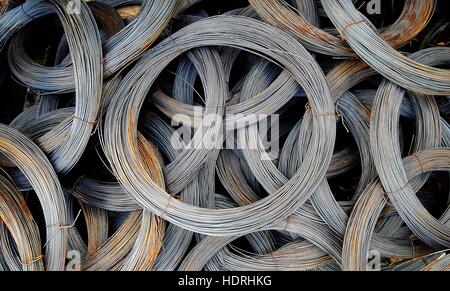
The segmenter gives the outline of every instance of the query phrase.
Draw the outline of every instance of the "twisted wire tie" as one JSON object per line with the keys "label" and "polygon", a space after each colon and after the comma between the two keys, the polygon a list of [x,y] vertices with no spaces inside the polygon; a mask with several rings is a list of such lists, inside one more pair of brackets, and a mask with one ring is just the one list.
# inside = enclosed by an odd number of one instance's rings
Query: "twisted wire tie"
{"label": "twisted wire tie", "polygon": [[343,40],[347,40],[346,34],[349,28],[356,25],[363,23],[367,22],[366,21],[365,19],[362,19],[358,20],[348,23],[344,26],[340,32]]}
{"label": "twisted wire tie", "polygon": [[167,210],[170,204],[172,199],[177,199],[173,196],[170,196],[170,198],[168,200],[164,210],[162,214],[161,213],[161,217],[164,218],[165,214],[166,216]]}
{"label": "twisted wire tie", "polygon": [[21,264],[24,266],[30,266],[39,261],[43,260],[45,257],[45,256],[41,254],[42,255],[39,255],[31,259],[29,259],[21,261]]}
{"label": "twisted wire tie", "polygon": [[77,120],[81,122],[90,126],[94,127],[94,129],[91,134],[92,137],[98,130],[100,122],[101,124],[102,118],[103,117],[100,117],[97,119],[93,121],[91,120],[85,120],[74,115],[74,120]]}
{"label": "twisted wire tie", "polygon": [[[64,229],[70,229],[75,227],[75,225],[81,214],[81,211],[83,210],[80,209],[75,219],[72,224],[68,225],[59,225],[56,231],[52,234],[44,245],[43,247],[45,248],[48,244],[54,237],[58,232]],[[50,227],[52,225],[47,225],[47,227]]]}
{"label": "twisted wire tie", "polygon": [[[383,198],[388,205],[391,206],[395,206],[393,205],[387,201],[387,198],[389,198],[389,195],[397,194],[405,189],[410,185],[409,182],[407,184],[398,190],[391,192],[384,192]],[[421,173],[425,173],[425,169],[421,160],[419,156],[415,153],[411,155],[410,156],[415,158],[418,162],[421,168]]]}
{"label": "twisted wire tie", "polygon": [[307,102],[305,106],[305,110],[308,112],[309,111],[313,117],[326,117],[330,116],[334,117],[339,116],[335,110],[335,112],[331,112],[315,113],[312,112],[312,108],[309,102]]}
{"label": "twisted wire tie", "polygon": [[410,186],[409,182],[408,180],[407,184],[399,189],[392,192],[383,192],[383,198],[386,204],[392,207],[395,207],[392,203],[388,202],[389,196],[391,195],[398,194],[409,186]]}
{"label": "twisted wire tie", "polygon": [[341,120],[341,122],[347,133],[350,133],[350,131],[346,123],[344,115],[339,109],[339,106],[341,99],[338,99],[336,102],[336,108],[337,118],[338,116]]}
{"label": "twisted wire tie", "polygon": [[342,124],[348,134],[350,131],[346,124],[344,117],[341,112],[337,109],[337,105],[336,107],[336,111],[334,112],[333,112],[313,113],[309,102],[305,104],[305,107],[306,111],[310,111],[312,116],[315,117],[327,117],[329,116],[337,118],[338,116],[341,120]]}
{"label": "twisted wire tie", "polygon": [[421,160],[419,156],[415,153],[410,156],[414,157],[417,160],[421,168],[421,173],[425,173],[425,169]]}
{"label": "twisted wire tie", "polygon": [[93,126],[97,125],[100,119],[92,120],[94,121],[90,120],[85,120],[79,117],[75,116],[73,118],[77,120],[81,121],[81,122],[91,126]]}
{"label": "twisted wire tie", "polygon": [[185,53],[185,50],[184,50],[180,47],[176,41],[172,36],[173,35],[170,35],[166,38],[170,39],[173,44],[175,48],[178,52],[180,56]]}

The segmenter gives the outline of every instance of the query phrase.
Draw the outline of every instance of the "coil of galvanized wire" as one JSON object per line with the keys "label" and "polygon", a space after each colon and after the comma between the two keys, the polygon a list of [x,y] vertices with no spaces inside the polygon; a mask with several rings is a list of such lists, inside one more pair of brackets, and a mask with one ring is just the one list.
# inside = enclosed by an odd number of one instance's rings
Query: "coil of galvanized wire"
{"label": "coil of galvanized wire", "polygon": [[[319,130],[324,131],[324,140],[318,138],[311,145],[330,150],[328,154],[317,159],[310,155],[304,165],[304,169],[310,168],[308,164],[318,163],[318,167],[312,172],[306,172],[312,179],[304,180],[305,172],[299,171],[295,178],[277,193],[248,207],[218,211],[203,209],[198,209],[179,202],[153,184],[143,185],[135,175],[145,175],[145,170],[135,171],[143,167],[139,159],[129,161],[129,157],[136,156],[135,147],[135,135],[137,115],[130,115],[130,111],[136,111],[142,103],[138,99],[134,102],[133,98],[126,100],[120,97],[128,90],[145,93],[156,76],[155,65],[159,65],[162,70],[168,62],[166,55],[174,57],[184,50],[200,46],[204,43],[208,45],[217,44],[229,44],[259,51],[271,56],[286,66],[298,79],[309,96],[318,96],[310,99],[317,115],[329,112],[334,112],[326,82],[318,83],[321,75],[317,74],[318,79],[312,79],[310,84],[306,84],[300,76],[304,74],[304,67],[309,67],[309,74],[318,68],[314,66],[315,62],[302,47],[293,43],[288,35],[271,27],[243,17],[217,17],[197,22],[177,32],[143,57],[136,68],[127,75],[110,106],[102,131],[103,139],[103,147],[116,175],[124,186],[136,200],[144,207],[162,216],[169,221],[186,228],[207,234],[229,234],[242,232],[246,228],[260,228],[268,223],[260,218],[274,211],[270,216],[276,220],[288,215],[307,199],[308,191],[304,191],[307,195],[293,199],[287,199],[286,204],[294,207],[290,209],[284,208],[281,203],[274,205],[269,201],[282,197],[284,190],[292,196],[294,189],[302,186],[307,189],[313,185],[316,178],[324,174],[331,157],[331,149],[325,139],[334,139],[335,127],[329,116],[317,116],[313,125],[315,134],[319,134]],[[228,32],[231,36],[238,31],[232,28],[236,25],[247,30],[254,37],[260,33],[261,43],[257,45],[254,41],[242,41],[235,43],[233,38],[228,39],[224,37]],[[132,78],[137,81],[142,73],[147,71],[145,67],[153,69],[154,75],[146,75],[145,87],[139,91],[138,83],[128,80]],[[220,41],[205,41],[208,34],[214,35],[219,24],[222,28],[218,34],[222,36]],[[268,34],[277,36],[277,43],[272,43],[273,47],[267,47]],[[214,225],[206,226],[205,221],[217,221],[222,223],[222,228],[218,229]],[[122,116],[130,121],[118,123],[114,133],[109,131]],[[269,206],[263,213],[259,212],[258,218],[254,221],[255,217],[252,212],[259,208],[265,208]],[[295,45],[292,49],[295,53],[283,53],[288,47]],[[194,43],[194,38],[198,33],[203,37]],[[133,174],[124,167],[128,163],[128,167],[134,168]],[[119,158],[124,159],[127,163],[118,163]],[[150,197],[143,192],[153,192]],[[227,27],[230,31],[224,31],[223,27]],[[237,221],[244,226],[236,225]],[[149,191],[143,190],[150,186]],[[215,109],[221,108],[216,104]],[[124,136],[126,140],[120,141]],[[137,183],[133,187],[131,183]],[[227,229],[222,229],[227,225]]]}

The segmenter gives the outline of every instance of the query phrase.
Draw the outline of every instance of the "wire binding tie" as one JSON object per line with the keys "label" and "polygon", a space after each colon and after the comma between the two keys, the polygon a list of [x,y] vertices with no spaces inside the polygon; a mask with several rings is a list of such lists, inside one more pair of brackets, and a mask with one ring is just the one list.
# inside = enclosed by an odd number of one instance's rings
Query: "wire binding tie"
{"label": "wire binding tie", "polygon": [[34,264],[39,261],[43,260],[45,257],[45,256],[41,254],[42,255],[39,255],[31,259],[29,259],[21,261],[21,264],[24,266],[30,266]]}
{"label": "wire binding tie", "polygon": [[365,19],[359,19],[361,20],[354,21],[346,24],[340,32],[343,40],[347,40],[346,34],[349,28],[356,25],[363,23],[367,22],[366,21]]}
{"label": "wire binding tie", "polygon": [[417,160],[421,168],[421,173],[426,173],[425,169],[421,160],[419,156],[415,153],[410,156],[414,157]]}
{"label": "wire binding tie", "polygon": [[165,214],[166,216],[167,210],[171,202],[171,200],[175,198],[174,196],[170,196],[170,198],[168,200],[164,210],[162,214],[161,213],[161,217],[164,218]]}
{"label": "wire binding tie", "polygon": [[305,105],[305,109],[307,112],[310,111],[312,116],[315,117],[330,117],[328,116],[336,117],[337,115],[337,113],[335,112],[330,112],[314,113],[312,112],[312,108],[309,102],[308,101]]}
{"label": "wire binding tie", "polygon": [[98,130],[100,122],[101,124],[102,118],[103,117],[100,117],[94,121],[85,120],[74,115],[74,120],[78,120],[85,124],[89,125],[90,126],[94,127],[94,129],[91,133],[91,136],[93,136]]}
{"label": "wire binding tie", "polygon": [[338,116],[341,120],[341,122],[347,133],[350,133],[350,131],[345,121],[344,115],[339,111],[337,109],[337,118]]}
{"label": "wire binding tie", "polygon": [[93,121],[85,120],[76,116],[72,117],[76,120],[78,120],[82,122],[83,123],[87,124],[91,126],[94,126],[98,124],[99,119]]}
{"label": "wire binding tie", "polygon": [[181,48],[176,41],[172,36],[171,34],[166,38],[170,39],[176,49],[179,53],[179,55],[182,55],[185,51],[182,49]]}
{"label": "wire binding tie", "polygon": [[[64,229],[70,229],[74,227],[81,214],[81,211],[83,210],[80,209],[75,219],[71,225],[59,225],[56,231],[52,234],[44,245],[43,248],[45,248],[48,244],[54,237],[58,232]],[[46,226],[49,227],[51,226]]]}
{"label": "wire binding tie", "polygon": [[404,190],[405,189],[409,186],[410,186],[409,181],[407,184],[398,190],[396,190],[392,192],[384,192],[383,197],[384,201],[385,199],[386,204],[390,206],[395,207],[393,204],[388,202],[386,198],[391,198],[388,196],[392,195],[397,194]]}

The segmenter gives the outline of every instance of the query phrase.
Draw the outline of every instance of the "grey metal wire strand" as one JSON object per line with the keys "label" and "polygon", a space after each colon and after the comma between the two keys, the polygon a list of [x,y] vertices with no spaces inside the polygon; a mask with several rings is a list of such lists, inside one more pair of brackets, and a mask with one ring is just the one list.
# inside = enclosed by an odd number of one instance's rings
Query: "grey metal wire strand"
{"label": "grey metal wire strand", "polygon": [[414,92],[431,95],[450,95],[450,74],[448,70],[431,67],[411,59],[394,49],[382,39],[374,29],[371,24],[354,6],[351,0],[333,0],[329,1],[321,1],[324,8],[328,16],[348,43],[358,55],[364,61],[386,78],[402,87]]}
{"label": "grey metal wire strand", "polygon": [[3,141],[0,144],[0,149],[6,157],[10,159],[24,174],[30,182],[39,199],[43,209],[46,222],[46,229],[47,243],[45,256],[46,266],[46,270],[64,270],[67,245],[67,219],[66,206],[63,192],[57,176],[51,164],[41,150],[30,140],[18,132],[4,125],[0,125],[0,139]]}

